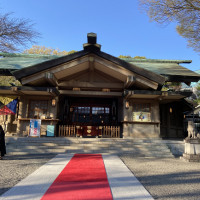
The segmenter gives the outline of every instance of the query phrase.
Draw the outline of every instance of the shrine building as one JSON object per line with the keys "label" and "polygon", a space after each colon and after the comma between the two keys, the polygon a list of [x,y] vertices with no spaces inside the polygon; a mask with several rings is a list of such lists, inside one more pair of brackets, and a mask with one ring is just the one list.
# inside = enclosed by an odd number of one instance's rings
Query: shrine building
{"label": "shrine building", "polygon": [[14,85],[6,86],[0,86],[0,97],[16,97],[18,101],[16,114],[12,115],[0,115],[1,124],[5,124],[7,134],[14,134],[18,136],[29,136],[30,119],[41,119],[41,136],[47,136],[47,130],[50,125],[54,127],[54,135],[58,137],[101,137],[106,138],[110,137],[125,138],[182,138],[187,137],[184,128],[184,113],[188,111],[192,110],[192,106],[184,99],[192,95],[190,90],[174,88],[166,90],[163,89],[167,82],[184,83],[188,85],[192,82],[196,82],[200,80],[200,75],[180,65],[182,63],[191,63],[191,61],[185,60],[134,59],[132,58],[118,58],[101,51],[101,45],[97,43],[97,38],[95,33],[89,33],[87,36],[87,43],[83,44],[83,50],[64,56],[0,53],[0,70],[1,76],[13,76],[22,84],[19,86]]}

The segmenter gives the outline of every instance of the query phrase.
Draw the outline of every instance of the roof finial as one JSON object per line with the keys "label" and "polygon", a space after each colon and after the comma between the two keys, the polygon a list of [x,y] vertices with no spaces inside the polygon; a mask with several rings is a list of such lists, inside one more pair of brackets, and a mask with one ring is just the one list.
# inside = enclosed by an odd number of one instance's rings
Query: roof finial
{"label": "roof finial", "polygon": [[97,34],[95,33],[91,33],[93,32],[87,34],[88,43],[91,44],[96,44],[97,40]]}
{"label": "roof finial", "polygon": [[83,45],[84,50],[91,51],[100,51],[101,47],[101,45],[96,43],[97,41],[97,34],[92,32],[87,34],[87,38],[88,42],[84,44]]}

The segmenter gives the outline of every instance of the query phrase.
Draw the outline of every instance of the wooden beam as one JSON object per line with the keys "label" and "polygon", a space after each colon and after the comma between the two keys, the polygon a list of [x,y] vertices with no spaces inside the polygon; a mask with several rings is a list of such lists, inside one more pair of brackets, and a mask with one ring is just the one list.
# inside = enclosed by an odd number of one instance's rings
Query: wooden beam
{"label": "wooden beam", "polygon": [[124,90],[124,91],[123,95],[125,99],[135,98],[139,98],[144,99],[142,98],[149,99],[153,99],[157,98],[162,94],[161,91],[157,91],[141,90]]}
{"label": "wooden beam", "polygon": [[54,97],[59,95],[60,94],[58,90],[55,88],[47,88],[47,92],[52,96],[54,96]]}
{"label": "wooden beam", "polygon": [[[127,77],[135,77],[135,82],[137,82],[144,85],[148,87],[148,88],[157,89],[158,85],[159,84],[151,80],[146,78],[141,75],[136,74],[131,71],[127,70],[122,67],[115,64],[96,57],[95,56],[95,61],[100,65],[102,66],[95,65],[96,69],[103,71],[105,73],[111,74],[115,76],[117,78],[125,82],[125,86],[128,87],[129,87],[133,84],[128,80],[128,84],[127,81]],[[108,72],[105,71],[108,70]]]}
{"label": "wooden beam", "polygon": [[57,86],[57,80],[53,73],[47,72],[45,74],[45,78],[46,80],[50,85]]}
{"label": "wooden beam", "polygon": [[113,67],[115,66],[111,66],[105,62],[104,62],[100,59],[99,58],[97,63],[96,61],[96,57],[95,60],[95,69],[104,73],[110,76],[114,77],[114,78],[124,82],[126,81],[128,75],[132,75],[134,75],[130,72],[129,74],[128,73],[124,73],[125,69],[124,70],[120,70],[117,66]]}
{"label": "wooden beam", "polygon": [[24,85],[31,82],[36,81],[36,80],[44,78],[44,74],[42,72],[41,74],[37,74],[32,76],[29,76],[24,78],[23,77],[21,81],[22,85]]}
{"label": "wooden beam", "polygon": [[[105,82],[109,82],[107,81],[111,82],[115,82],[113,83],[119,82],[124,83],[124,78],[123,80],[119,79],[117,79],[117,78],[112,75],[114,74],[108,74],[103,71],[101,71],[97,69],[95,69],[95,72],[99,75],[101,76],[102,80],[105,80]],[[127,76],[123,77],[126,78],[126,77]]]}
{"label": "wooden beam", "polygon": [[58,79],[57,81],[58,85],[63,82],[73,80],[71,79],[76,79],[82,76],[83,74],[88,73],[89,73],[89,69],[86,69],[86,70],[73,74],[69,76],[65,77],[61,79]]}
{"label": "wooden beam", "polygon": [[122,92],[110,92],[94,91],[80,91],[64,90],[59,90],[59,93],[62,94],[68,95],[83,96],[106,96],[110,97],[115,96],[122,96]]}
{"label": "wooden beam", "polygon": [[57,88],[53,87],[31,87],[23,86],[20,86],[16,87],[11,87],[11,91],[20,96],[29,94],[32,95],[38,94],[38,95],[42,93],[44,95],[58,96],[59,94],[59,90],[58,92]]}
{"label": "wooden beam", "polygon": [[77,66],[88,61],[88,56],[82,58],[80,58],[70,62],[66,64],[67,63],[59,65],[47,71],[48,70],[41,72],[22,78],[21,82],[23,86],[24,85],[37,80],[40,79],[46,79],[46,73],[51,73],[53,74],[61,72],[61,74],[63,70],[69,69],[73,69],[74,66],[79,67]]}
{"label": "wooden beam", "polygon": [[113,69],[112,70],[117,72],[121,74],[126,76],[133,75],[134,75],[134,73],[128,70],[121,66],[117,65],[113,63],[98,57],[95,57],[95,62],[99,63],[100,64],[109,68],[109,69]]}
{"label": "wooden beam", "polygon": [[89,58],[89,76],[90,82],[93,82],[94,80],[94,58],[95,57],[91,56]]}
{"label": "wooden beam", "polygon": [[156,90],[158,87],[158,83],[152,81],[143,77],[136,76],[136,78],[135,82],[137,82],[147,86],[148,87]]}
{"label": "wooden beam", "polygon": [[20,92],[16,86],[14,87],[13,87],[10,89],[18,95],[23,96],[24,94],[21,90]]}
{"label": "wooden beam", "polygon": [[92,82],[87,82],[71,81],[65,81],[58,84],[59,87],[69,87],[73,88],[71,87],[80,88],[103,88],[118,89],[118,88],[121,89],[123,88],[123,83],[114,83]]}
{"label": "wooden beam", "polygon": [[68,69],[73,68],[76,66],[77,66],[86,62],[88,62],[89,59],[87,55],[86,57],[84,57],[71,61],[71,62],[60,65],[59,65],[56,67],[50,70],[49,71],[53,73],[57,73],[64,70]]}
{"label": "wooden beam", "polygon": [[128,76],[126,81],[124,85],[125,88],[128,88],[132,86],[135,82],[136,78],[133,76]]}
{"label": "wooden beam", "polygon": [[130,97],[133,93],[133,91],[124,90],[123,95],[125,99],[131,98]]}

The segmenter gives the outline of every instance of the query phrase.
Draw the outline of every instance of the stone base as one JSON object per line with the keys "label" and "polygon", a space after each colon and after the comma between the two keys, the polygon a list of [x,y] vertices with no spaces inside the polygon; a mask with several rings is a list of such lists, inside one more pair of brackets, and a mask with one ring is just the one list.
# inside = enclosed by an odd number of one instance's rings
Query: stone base
{"label": "stone base", "polygon": [[195,154],[197,155],[191,154],[185,154],[185,152],[181,158],[182,159],[186,160],[184,161],[193,162],[200,162],[200,154]]}
{"label": "stone base", "polygon": [[198,138],[187,138],[184,140],[185,144],[185,152],[183,153],[187,154],[191,154],[193,155],[200,154],[200,139]]}
{"label": "stone base", "polygon": [[183,156],[180,158],[183,159],[190,162],[200,162],[200,139],[198,138],[187,138],[184,140],[185,144],[185,150]]}

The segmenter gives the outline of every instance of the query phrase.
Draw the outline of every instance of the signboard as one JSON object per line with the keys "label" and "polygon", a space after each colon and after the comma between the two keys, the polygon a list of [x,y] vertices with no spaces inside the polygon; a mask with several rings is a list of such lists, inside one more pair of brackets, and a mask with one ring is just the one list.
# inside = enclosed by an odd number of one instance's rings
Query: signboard
{"label": "signboard", "polygon": [[133,112],[133,121],[148,122],[150,122],[151,121],[150,112]]}
{"label": "signboard", "polygon": [[47,136],[53,137],[54,135],[54,130],[55,126],[53,125],[47,125]]}
{"label": "signboard", "polygon": [[31,119],[30,122],[30,127],[29,136],[32,137],[40,137],[40,131],[41,123],[41,119]]}

